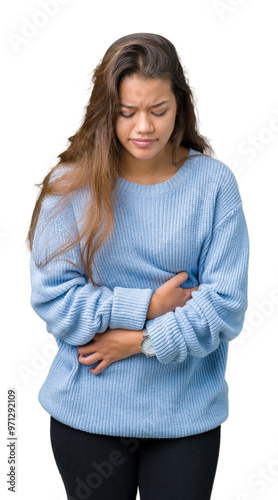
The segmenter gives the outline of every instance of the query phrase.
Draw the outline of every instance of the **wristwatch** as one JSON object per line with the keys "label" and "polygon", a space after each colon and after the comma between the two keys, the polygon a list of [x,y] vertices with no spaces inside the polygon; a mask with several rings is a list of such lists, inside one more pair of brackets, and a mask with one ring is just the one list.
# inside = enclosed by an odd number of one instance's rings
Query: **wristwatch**
{"label": "wristwatch", "polygon": [[140,348],[142,351],[146,356],[147,357],[155,356],[155,352],[146,328],[144,328],[143,331],[143,340],[140,346]]}

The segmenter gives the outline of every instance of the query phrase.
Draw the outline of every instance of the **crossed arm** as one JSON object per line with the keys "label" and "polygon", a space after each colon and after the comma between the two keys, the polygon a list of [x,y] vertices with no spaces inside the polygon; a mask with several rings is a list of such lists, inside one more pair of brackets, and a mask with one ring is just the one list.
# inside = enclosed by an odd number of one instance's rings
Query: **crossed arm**
{"label": "crossed arm", "polygon": [[[46,323],[48,332],[78,349],[80,363],[87,365],[100,361],[92,373],[97,374],[114,362],[137,353],[141,353],[139,347],[143,338],[142,329],[145,323],[155,349],[157,359],[162,363],[175,363],[184,361],[189,356],[203,357],[214,351],[222,341],[227,342],[233,339],[241,330],[247,305],[248,235],[245,219],[237,188],[232,186],[235,192],[234,199],[230,194],[231,190],[230,185],[221,195],[226,201],[217,201],[213,227],[204,240],[198,262],[198,287],[187,289],[179,287],[188,278],[185,272],[179,273],[161,286],[153,294],[152,289],[116,287],[112,290],[106,286],[94,287],[87,279],[81,268],[79,246],[65,252],[63,258],[54,259],[45,266],[37,266],[35,261],[44,262],[44,256],[51,255],[77,228],[68,226],[70,220],[75,220],[71,204],[57,217],[48,217],[52,210],[51,200],[45,200],[45,204],[39,218],[34,239],[31,260],[31,279],[32,287],[31,304],[36,312]],[[229,187],[228,202],[225,196]]]}
{"label": "crossed arm", "polygon": [[[89,369],[93,374],[97,375],[112,363],[120,360],[135,354],[143,353],[139,347],[143,339],[143,334],[141,330],[112,329],[108,328],[104,333],[96,333],[91,341],[85,345],[78,346],[79,360],[80,364],[88,365],[100,361],[97,367]],[[179,286],[188,279],[188,274],[184,271],[182,271],[158,288],[152,296],[150,300],[146,318],[148,320],[153,319],[173,310],[177,307],[183,307],[190,298],[193,291],[198,289],[198,287],[184,289]]]}
{"label": "crossed arm", "polygon": [[71,204],[56,216],[53,216],[53,200],[45,199],[40,214],[35,233],[30,264],[32,289],[31,298],[31,306],[45,322],[48,332],[78,349],[80,363],[87,365],[101,361],[91,373],[98,374],[112,363],[129,356],[142,352],[139,347],[143,338],[142,328],[146,320],[154,320],[168,312],[175,311],[176,307],[183,307],[190,298],[193,291],[198,287],[185,289],[179,286],[188,279],[187,273],[182,271],[162,285],[153,294],[151,289],[141,289],[116,287],[112,290],[105,286],[95,287],[88,281],[82,271],[79,246],[67,251],[61,258],[50,260],[46,266],[39,265],[49,256],[77,230],[74,225],[69,227],[69,221],[75,220]]}

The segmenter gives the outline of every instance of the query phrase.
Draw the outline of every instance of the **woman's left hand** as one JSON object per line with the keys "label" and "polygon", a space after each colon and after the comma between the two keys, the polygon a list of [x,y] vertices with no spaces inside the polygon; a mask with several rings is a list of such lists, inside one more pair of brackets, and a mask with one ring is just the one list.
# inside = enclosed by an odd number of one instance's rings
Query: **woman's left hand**
{"label": "woman's left hand", "polygon": [[90,342],[82,346],[78,346],[79,358],[79,362],[85,365],[89,365],[98,361],[102,360],[97,367],[89,370],[94,374],[98,374],[112,363],[138,353],[142,353],[139,347],[143,339],[143,335],[142,330],[138,331],[119,329],[108,329],[103,333],[97,333]]}

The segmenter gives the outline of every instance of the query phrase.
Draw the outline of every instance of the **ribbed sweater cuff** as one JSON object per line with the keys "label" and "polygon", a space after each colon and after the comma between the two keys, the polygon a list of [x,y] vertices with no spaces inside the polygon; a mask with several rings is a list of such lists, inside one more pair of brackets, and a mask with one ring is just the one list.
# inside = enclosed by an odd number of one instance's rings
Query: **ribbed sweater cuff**
{"label": "ribbed sweater cuff", "polygon": [[152,320],[148,320],[145,325],[154,348],[157,359],[163,364],[180,362],[187,358],[187,348],[185,342],[181,342],[181,336],[176,323],[173,313],[167,313],[164,315],[156,318]]}
{"label": "ribbed sweater cuff", "polygon": [[151,289],[139,289],[131,288],[115,287],[113,291],[113,302],[109,328],[114,329],[119,328],[133,330],[142,330],[145,324],[147,312],[150,300],[153,293]]}

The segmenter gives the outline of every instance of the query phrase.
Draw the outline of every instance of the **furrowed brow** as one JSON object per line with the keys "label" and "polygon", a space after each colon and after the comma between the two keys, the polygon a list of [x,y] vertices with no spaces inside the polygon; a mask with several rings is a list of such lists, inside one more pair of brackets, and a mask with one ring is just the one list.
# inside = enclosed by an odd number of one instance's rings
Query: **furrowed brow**
{"label": "furrowed brow", "polygon": [[152,106],[150,107],[159,107],[169,102],[169,100],[165,100],[167,101],[162,101],[162,102]]}
{"label": "furrowed brow", "polygon": [[[151,108],[155,107],[156,108],[161,106],[169,102],[169,100],[165,100],[167,101],[163,101],[160,103],[150,106]],[[121,104],[121,108],[122,107],[129,109],[133,109],[137,107],[135,106],[131,106],[123,104]]]}
{"label": "furrowed brow", "polygon": [[134,108],[136,106],[130,106],[123,104],[121,104],[121,108],[122,107],[130,109]]}

